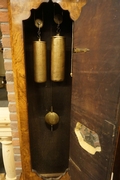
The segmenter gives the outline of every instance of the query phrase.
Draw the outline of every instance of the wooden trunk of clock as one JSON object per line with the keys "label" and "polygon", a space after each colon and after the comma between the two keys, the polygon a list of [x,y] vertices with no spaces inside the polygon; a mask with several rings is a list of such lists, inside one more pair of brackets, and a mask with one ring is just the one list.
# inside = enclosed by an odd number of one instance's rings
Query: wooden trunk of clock
{"label": "wooden trunk of clock", "polygon": [[[10,19],[12,54],[17,107],[19,122],[20,141],[22,164],[22,170],[21,180],[39,180],[51,178],[65,180],[102,180],[100,179],[109,180],[113,170],[115,152],[118,136],[119,123],[120,73],[120,30],[120,5],[119,0],[100,1],[94,0],[69,1],[67,0],[54,1],[40,0],[25,0],[21,1],[15,0],[8,0]],[[58,29],[54,19],[56,12],[62,12],[63,20],[60,26],[60,35],[65,37],[65,67],[64,71],[65,75],[64,80],[58,82],[51,80],[51,55],[52,47],[51,42],[52,36],[55,36]],[[40,18],[43,20],[43,26],[40,31],[41,39],[46,42],[46,70],[47,74],[46,81],[41,83],[36,82],[34,76],[35,71],[34,66],[34,62],[33,41],[37,41],[38,30],[35,24],[35,20]],[[59,116],[59,122],[55,125],[51,126],[45,122],[45,115],[51,111],[51,106],[56,114]]]}

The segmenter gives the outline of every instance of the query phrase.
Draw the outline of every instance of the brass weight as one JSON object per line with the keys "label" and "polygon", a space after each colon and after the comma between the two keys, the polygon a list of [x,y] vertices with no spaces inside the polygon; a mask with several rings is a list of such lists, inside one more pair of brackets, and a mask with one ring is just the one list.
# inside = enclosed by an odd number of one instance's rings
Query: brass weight
{"label": "brass weight", "polygon": [[62,81],[64,80],[65,72],[64,73],[65,69],[65,37],[63,36],[57,35],[52,37],[51,52],[51,79],[52,81],[56,81],[57,82]]}
{"label": "brass weight", "polygon": [[46,42],[44,41],[38,40],[40,41],[34,41],[33,44],[34,60],[34,76],[35,82],[39,83],[46,82],[47,77],[46,66]]}

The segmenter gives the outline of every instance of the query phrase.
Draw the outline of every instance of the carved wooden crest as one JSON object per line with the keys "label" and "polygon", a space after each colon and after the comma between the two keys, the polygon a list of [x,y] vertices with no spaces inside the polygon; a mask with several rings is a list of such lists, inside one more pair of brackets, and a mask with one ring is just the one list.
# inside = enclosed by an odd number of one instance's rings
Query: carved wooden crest
{"label": "carved wooden crest", "polygon": [[[22,4],[20,0],[19,1],[15,0],[13,1],[12,2],[12,10],[14,14],[13,15],[14,20],[17,22],[19,22],[21,20],[27,19],[30,15],[30,10],[33,9],[37,9],[40,5],[40,4],[44,2],[48,2],[48,0],[39,0],[41,1],[35,0],[34,1],[26,0],[22,1]],[[71,19],[75,21],[76,20],[77,20],[81,13],[81,11],[82,7],[86,4],[86,0],[53,0],[54,3],[58,3],[64,10],[68,10],[70,13]]]}

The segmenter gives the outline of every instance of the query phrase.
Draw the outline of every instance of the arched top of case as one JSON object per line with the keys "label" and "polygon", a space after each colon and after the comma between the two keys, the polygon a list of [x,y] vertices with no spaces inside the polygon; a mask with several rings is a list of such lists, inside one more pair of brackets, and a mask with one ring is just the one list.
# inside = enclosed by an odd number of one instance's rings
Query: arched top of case
{"label": "arched top of case", "polygon": [[[33,9],[37,9],[40,5],[41,4],[44,2],[49,2],[49,0],[38,0],[40,1],[36,0],[32,1],[33,0],[23,0],[25,1],[17,0],[12,0],[8,3],[10,3],[10,10],[12,14],[12,16],[14,20],[15,21],[13,22],[20,23],[20,21],[24,20],[29,18],[30,14],[30,10]],[[81,13],[81,10],[84,5],[85,5],[87,0],[52,0],[53,3],[58,3],[61,7],[62,9],[67,10],[70,12],[70,16],[73,21],[77,20]]]}

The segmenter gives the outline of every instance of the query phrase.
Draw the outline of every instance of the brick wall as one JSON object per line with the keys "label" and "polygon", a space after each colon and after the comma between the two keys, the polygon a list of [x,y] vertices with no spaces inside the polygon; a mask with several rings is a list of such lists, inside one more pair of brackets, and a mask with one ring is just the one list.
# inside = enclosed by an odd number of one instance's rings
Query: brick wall
{"label": "brick wall", "polygon": [[3,53],[4,63],[6,74],[7,86],[6,84],[8,95],[8,99],[9,103],[8,108],[9,106],[10,115],[11,125],[13,141],[14,155],[15,162],[16,168],[17,179],[19,179],[21,172],[22,168],[21,167],[21,159],[20,154],[19,139],[18,128],[17,121],[16,104],[15,100],[14,83],[13,77],[12,64],[11,49],[10,40],[9,23],[8,11],[7,4],[7,0],[0,0],[0,26],[2,33],[2,37]]}

